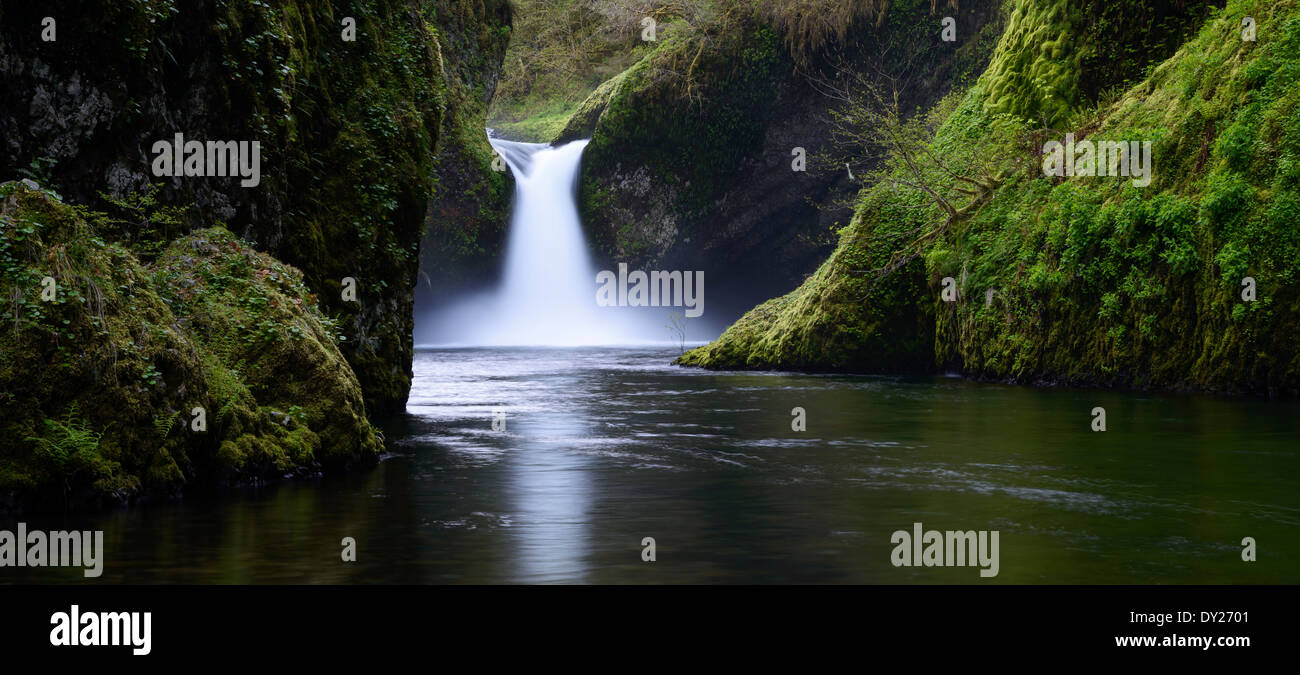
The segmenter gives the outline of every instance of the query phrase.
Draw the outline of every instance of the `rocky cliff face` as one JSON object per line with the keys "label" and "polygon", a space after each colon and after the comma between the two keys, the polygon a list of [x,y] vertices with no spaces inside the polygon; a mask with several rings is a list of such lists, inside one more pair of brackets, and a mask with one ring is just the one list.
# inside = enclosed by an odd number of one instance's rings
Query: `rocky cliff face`
{"label": "rocky cliff face", "polygon": [[[411,311],[420,244],[440,166],[447,174],[455,159],[439,158],[439,134],[478,112],[455,110],[453,92],[473,79],[480,95],[489,93],[509,15],[502,0],[427,2],[377,0],[362,7],[340,2],[209,0],[198,2],[61,4],[7,3],[0,10],[0,85],[7,94],[0,103],[0,175],[10,177],[33,167],[71,201],[103,206],[102,193],[119,200],[160,185],[158,201],[192,206],[184,226],[146,236],[175,236],[215,219],[256,246],[301,269],[325,311],[342,325],[343,351],[361,383],[371,411],[400,410],[409,389],[412,323]],[[260,183],[242,188],[239,178],[159,177],[152,174],[153,144],[179,134],[187,140],[259,142]],[[42,39],[44,17],[54,18],[55,40]],[[355,280],[356,300],[344,299],[344,279]],[[344,39],[353,26],[355,40]]]}
{"label": "rocky cliff face", "polygon": [[435,190],[426,221],[426,235],[422,246],[421,277],[417,293],[432,302],[440,301],[492,277],[505,242],[513,180],[486,138],[485,125],[486,111],[498,84],[505,51],[510,39],[511,8],[507,0],[493,0],[477,3],[446,0],[439,31],[446,77],[446,112],[442,121],[435,173]]}
{"label": "rocky cliff face", "polygon": [[[483,108],[493,89],[510,24],[506,0],[326,2],[206,0],[201,2],[5,3],[0,8],[0,179],[35,178],[31,186],[7,183],[0,229],[0,291],[5,299],[0,344],[4,435],[0,443],[0,497],[19,503],[106,501],[179,490],[183,485],[251,480],[371,462],[383,446],[366,415],[402,409],[410,384],[413,297],[424,230],[458,216],[446,204],[482,202],[485,212],[468,226],[489,231],[505,209],[489,203],[506,189],[484,164]],[[178,136],[205,145],[191,156],[183,144],[179,175],[160,175],[158,143]],[[229,142],[243,152],[217,164],[209,142]],[[207,430],[190,430],[194,408],[203,408]],[[258,147],[257,177],[236,167],[253,168],[252,143]],[[43,297],[47,277],[57,290],[51,299]]]}
{"label": "rocky cliff face", "polygon": [[[846,167],[827,158],[832,149],[828,109],[838,102],[826,93],[841,68],[908,82],[906,106],[913,109],[930,106],[967,72],[978,72],[989,55],[998,20],[998,2],[973,2],[935,11],[929,2],[894,2],[882,18],[863,17],[842,41],[803,60],[795,57],[784,34],[758,15],[711,28],[693,37],[668,41],[620,76],[604,84],[572,117],[560,140],[592,136],[584,159],[581,183],[582,214],[600,258],[642,269],[706,269],[712,290],[729,286],[750,299],[794,288],[834,247],[835,231],[849,223],[851,195],[861,186]],[[940,41],[941,19],[950,14],[955,19],[956,41]],[[870,156],[853,158],[852,171],[860,176],[875,166]],[[806,157],[807,171],[795,171],[796,151]]]}

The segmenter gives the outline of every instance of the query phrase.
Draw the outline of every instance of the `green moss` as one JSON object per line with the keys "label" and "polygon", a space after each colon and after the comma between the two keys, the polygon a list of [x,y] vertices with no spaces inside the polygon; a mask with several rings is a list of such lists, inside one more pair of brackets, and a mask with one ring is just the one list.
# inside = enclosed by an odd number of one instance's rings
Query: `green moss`
{"label": "green moss", "polygon": [[987,92],[986,110],[1043,122],[1050,127],[1064,121],[1075,107],[1088,105],[1107,89],[1126,88],[1151,61],[1173,52],[1203,20],[1209,1],[1151,0],[1096,3],[1074,3],[1067,0],[1016,0],[994,57],[981,81]]}
{"label": "green moss", "polygon": [[1078,82],[1083,51],[1078,42],[1085,38],[1074,29],[1081,21],[1081,11],[1066,0],[1054,0],[1050,2],[1034,1],[1016,2],[1006,29],[984,78],[984,85],[988,92],[986,104],[988,110],[1007,113],[1031,119],[1043,118],[1051,124],[1064,116],[1079,99]]}
{"label": "green moss", "polygon": [[[680,208],[684,214],[697,214],[734,179],[736,168],[752,147],[760,145],[774,81],[785,64],[779,36],[768,27],[753,24],[742,27],[745,36],[725,42],[720,49],[708,49],[696,39],[666,39],[663,45],[624,74],[624,83],[612,89],[610,100],[598,122],[594,138],[586,151],[589,164],[600,165],[605,155],[642,158],[656,179],[681,186]],[[692,138],[691,144],[663,143],[668,139]],[[692,77],[675,78],[664,73],[690,72]]]}
{"label": "green moss", "polygon": [[[492,267],[504,244],[512,186],[508,172],[493,169],[498,157],[486,136],[486,108],[510,33],[497,30],[510,24],[510,10],[504,0],[481,0],[469,3],[444,2],[438,12],[437,42],[443,70],[445,106],[434,174],[435,182],[426,218],[420,272],[432,289],[453,289],[466,282],[472,283]],[[383,354],[357,355],[358,362],[367,370],[379,371],[385,367]]]}
{"label": "green moss", "polygon": [[[789,64],[777,32],[750,19],[726,26],[726,37],[705,33],[672,35],[661,39],[656,49],[594,93],[579,109],[560,138],[569,138],[591,132],[592,140],[585,151],[579,197],[584,222],[592,229],[594,241],[604,255],[627,256],[647,246],[646,228],[673,227],[677,238],[690,237],[718,196],[737,183],[740,165],[754,148],[761,147],[767,121],[774,113],[771,104],[774,90],[781,87]],[[612,176],[615,166],[637,173],[633,180],[643,182],[653,175],[655,193],[648,201],[663,201],[662,212],[647,218],[645,190],[624,186],[630,176]]]}
{"label": "green moss", "polygon": [[[299,464],[314,459],[328,466],[352,464],[380,450],[366,417],[361,391],[339,349],[341,343],[338,325],[320,311],[316,296],[306,288],[301,272],[266,255],[254,252],[223,228],[199,231],[174,243],[152,268],[154,278],[180,319],[217,359],[204,362],[219,426],[231,418],[302,452],[288,452],[277,464]],[[302,411],[296,420],[284,412],[294,408]],[[261,410],[251,415],[254,403]]]}
{"label": "green moss", "polygon": [[[448,157],[466,150],[466,164],[483,164],[482,114],[499,61],[490,59],[495,44],[503,49],[510,14],[506,0],[436,0],[418,3],[383,0],[339,4],[286,0],[209,0],[184,11],[177,2],[106,2],[60,18],[59,31],[78,36],[76,55],[63,49],[39,57],[39,36],[10,30],[0,37],[0,51],[18,56],[7,86],[24,92],[49,91],[52,111],[7,97],[0,113],[22,132],[11,135],[13,151],[0,155],[0,180],[41,157],[58,159],[57,189],[72,201],[108,210],[98,193],[122,200],[152,180],[147,161],[128,160],[178,131],[195,138],[259,141],[261,149],[261,184],[246,190],[233,180],[169,180],[156,196],[159,207],[193,204],[181,227],[143,227],[132,247],[147,260],[157,253],[142,248],[164,244],[217,218],[261,248],[304,270],[306,282],[351,338],[340,348],[358,375],[375,411],[401,410],[409,389],[413,298],[430,197],[441,186],[460,192],[446,177]],[[5,7],[6,25],[40,21],[39,5]],[[507,190],[499,179],[468,195],[484,204]],[[358,280],[359,302],[344,302],[336,289],[345,276]],[[344,16],[356,19],[357,40],[346,43],[340,36]],[[478,134],[477,147],[460,141],[462,120]],[[92,107],[80,102],[85,91],[96,92]],[[460,108],[478,100],[478,110]]]}
{"label": "green moss", "polygon": [[513,122],[497,122],[493,128],[497,132],[504,138],[526,142],[548,143],[560,137],[579,106],[556,102],[522,120]]}
{"label": "green moss", "polygon": [[[515,0],[510,43],[504,61],[501,83],[489,110],[489,125],[505,138],[529,142],[551,142],[559,136],[570,118],[603,82],[621,72],[655,47],[639,40],[641,18],[651,11],[659,23],[659,34],[666,36],[677,30],[679,22],[672,20],[688,8],[665,3],[639,8],[578,0]],[[566,136],[565,140],[589,136],[590,126],[582,136]]]}
{"label": "green moss", "polygon": [[[1124,179],[1078,177],[1056,181],[1042,176],[1036,154],[1027,161],[997,150],[1007,139],[995,131],[996,111],[1063,110],[1080,99],[1056,87],[1045,99],[1005,78],[1007,65],[1027,56],[1006,53],[1034,34],[1025,22],[1037,15],[1048,28],[1065,16],[1061,3],[1024,3],[986,75],[938,131],[930,151],[952,158],[971,148],[990,161],[1002,161],[1007,180],[967,223],[946,233],[922,251],[923,270],[890,277],[888,297],[862,293],[857,307],[847,313],[828,290],[853,287],[857,270],[870,269],[901,243],[896,234],[936,214],[915,208],[918,195],[877,185],[865,192],[854,220],[831,259],[798,291],[752,310],[715,343],[686,354],[681,363],[711,367],[789,367],[843,370],[848,355],[910,344],[904,356],[925,369],[954,368],[973,376],[1032,382],[1054,382],[1265,393],[1300,390],[1300,350],[1293,336],[1300,327],[1300,239],[1293,219],[1300,199],[1296,162],[1300,154],[1300,88],[1294,87],[1300,67],[1300,10],[1295,2],[1268,3],[1240,0],[1213,14],[1191,41],[1116,100],[1071,113],[1076,133],[1099,139],[1152,140],[1154,181],[1143,190]],[[957,278],[963,297],[954,304],[940,301],[939,279]],[[1243,42],[1238,34],[1243,15],[1259,21],[1258,43]],[[1252,276],[1260,289],[1256,302],[1240,298],[1244,276]],[[932,316],[932,353],[916,335]],[[884,323],[894,312],[912,316],[912,322]],[[1075,75],[1061,70],[1052,82],[1074,82]]]}
{"label": "green moss", "polygon": [[600,85],[580,104],[561,110],[566,116],[560,123],[560,128],[555,130],[549,135],[542,136],[539,140],[562,142],[591,137],[601,117],[611,100],[620,90],[626,80],[629,71],[623,71]]}
{"label": "green moss", "polygon": [[[701,247],[746,247],[751,234],[765,239],[777,230],[794,235],[799,247],[825,250],[825,230],[812,205],[817,202],[838,211],[848,188],[835,180],[840,164],[831,154],[854,155],[855,149],[833,148],[825,112],[832,102],[820,89],[847,71],[879,72],[903,82],[926,70],[965,82],[986,62],[996,34],[975,27],[1001,24],[991,2],[970,3],[961,20],[974,31],[956,49],[935,39],[932,2],[913,0],[871,5],[818,2],[815,7],[730,0],[702,4],[682,31],[661,38],[652,52],[595,91],[574,114],[560,139],[591,135],[580,173],[580,212],[597,254],[606,259],[666,263],[667,259],[689,257]],[[806,148],[812,165],[808,185],[791,194],[773,185],[771,167],[795,146]],[[942,90],[930,86],[910,93],[904,108],[932,99]]]}
{"label": "green moss", "polygon": [[[106,243],[87,220],[85,211],[62,204],[49,195],[12,182],[0,186],[0,199],[4,199],[0,244],[3,296],[10,299],[2,316],[5,334],[0,343],[0,396],[7,400],[0,454],[13,466],[33,468],[16,472],[26,477],[5,486],[5,490],[47,488],[55,478],[39,470],[38,446],[48,430],[47,420],[58,419],[75,399],[88,426],[103,434],[95,450],[106,462],[120,464],[123,474],[143,480],[157,476],[175,476],[189,460],[183,451],[170,452],[154,432],[153,419],[157,410],[178,410],[186,403],[177,391],[194,390],[197,361],[193,344],[175,329],[175,317],[149,283],[147,271],[121,246]],[[52,300],[41,298],[44,277],[52,279],[58,291]],[[69,492],[91,488],[88,481],[67,486]]]}
{"label": "green moss", "polygon": [[[338,327],[322,313],[299,271],[253,250],[221,227],[198,231],[169,245],[152,265],[144,266],[122,245],[105,242],[96,226],[107,217],[62,203],[49,194],[12,182],[0,186],[0,294],[7,299],[0,323],[0,393],[6,412],[0,426],[0,491],[25,502],[60,499],[81,501],[118,500],[143,492],[172,492],[193,481],[215,483],[278,475],[289,469],[331,468],[371,460],[382,447],[367,419],[359,385],[337,345]],[[191,428],[194,408],[202,408],[206,430]],[[231,464],[229,448],[259,448]],[[41,298],[46,276],[56,283],[53,299]]]}

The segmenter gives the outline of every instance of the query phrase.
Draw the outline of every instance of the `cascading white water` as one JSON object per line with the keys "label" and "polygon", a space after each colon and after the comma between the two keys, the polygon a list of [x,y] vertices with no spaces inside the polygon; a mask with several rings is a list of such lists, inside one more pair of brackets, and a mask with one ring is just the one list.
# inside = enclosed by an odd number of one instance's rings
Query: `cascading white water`
{"label": "cascading white water", "polygon": [[572,142],[559,147],[494,139],[490,142],[511,168],[517,185],[503,278],[498,291],[470,297],[433,317],[432,333],[441,344],[497,346],[502,345],[542,345],[567,346],[666,341],[663,325],[653,326],[625,311],[616,318],[617,309],[596,306],[596,272],[591,264],[576,205],[577,176],[586,140]]}
{"label": "cascading white water", "polygon": [[496,308],[498,322],[490,342],[497,344],[541,344],[564,345],[592,343],[592,329],[599,324],[594,303],[594,271],[590,262],[574,198],[581,157],[588,141],[576,141],[557,148],[499,140],[492,140],[514,172],[517,189],[511,223],[504,276]]}

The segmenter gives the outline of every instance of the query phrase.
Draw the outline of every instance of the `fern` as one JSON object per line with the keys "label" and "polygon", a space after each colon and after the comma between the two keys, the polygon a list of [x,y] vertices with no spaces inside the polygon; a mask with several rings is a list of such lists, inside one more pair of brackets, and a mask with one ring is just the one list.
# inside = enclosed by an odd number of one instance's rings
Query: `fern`
{"label": "fern", "polygon": [[223,423],[229,416],[233,410],[236,404],[236,400],[232,398],[222,405],[218,412],[217,419],[218,423]]}
{"label": "fern", "polygon": [[72,401],[63,419],[44,419],[45,434],[38,437],[29,437],[24,439],[35,444],[39,454],[61,471],[78,460],[95,454],[102,434],[93,431],[86,420],[79,417],[78,402]]}
{"label": "fern", "polygon": [[218,408],[217,421],[223,423],[231,414],[239,403],[250,400],[251,396],[242,379],[241,372],[246,366],[245,360],[241,359],[232,367],[227,367],[218,356],[206,356],[205,361],[205,375],[210,393]]}
{"label": "fern", "polygon": [[70,491],[74,480],[80,474],[89,474],[91,479],[112,478],[119,465],[102,457],[99,452],[99,444],[104,432],[92,430],[87,419],[80,417],[78,403],[73,401],[62,419],[45,419],[42,424],[44,431],[41,436],[27,436],[24,440],[33,444],[35,455],[53,476],[57,480],[61,481],[65,499]]}
{"label": "fern", "polygon": [[167,417],[155,417],[153,424],[156,432],[160,439],[166,439],[179,415],[179,411],[175,411]]}

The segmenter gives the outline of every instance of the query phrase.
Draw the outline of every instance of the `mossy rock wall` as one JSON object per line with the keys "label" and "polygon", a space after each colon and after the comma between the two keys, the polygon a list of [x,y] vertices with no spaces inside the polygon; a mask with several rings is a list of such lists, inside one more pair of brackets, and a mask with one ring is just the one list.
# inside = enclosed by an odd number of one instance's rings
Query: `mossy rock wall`
{"label": "mossy rock wall", "polygon": [[[1149,75],[1115,97],[1063,116],[1052,130],[1001,110],[1003,64],[1020,58],[1000,52],[989,71],[940,127],[930,151],[957,155],[964,147],[1003,161],[1006,180],[973,216],[930,244],[905,270],[874,284],[854,271],[878,267],[919,222],[934,215],[916,207],[906,194],[879,185],[863,193],[855,220],[830,260],[783,305],[758,307],[713,344],[688,353],[681,362],[709,367],[841,369],[878,370],[882,364],[870,361],[844,366],[846,354],[873,353],[883,344],[913,345],[900,359],[928,370],[955,370],[977,377],[1026,382],[1271,394],[1300,392],[1300,294],[1295,280],[1300,277],[1300,125],[1300,6],[1295,2],[1242,1],[1213,10],[1178,52],[1149,64],[1118,64],[1117,70],[1148,69]],[[1137,187],[1126,177],[1045,177],[1037,153],[1016,166],[1002,148],[1028,135],[1039,140],[1069,131],[1080,139],[1152,141],[1153,177],[1149,186]],[[1127,49],[1137,60],[1158,56],[1169,35],[1148,35],[1152,49]],[[843,285],[860,304],[848,310],[820,289]],[[956,279],[960,295],[956,303],[941,300],[942,279]],[[898,313],[913,313],[916,322],[873,332]],[[1257,22],[1257,42],[1241,39],[1242,20],[1249,15]],[[1020,16],[1054,16],[1023,1]],[[1242,297],[1246,276],[1257,284],[1254,302]],[[998,49],[1017,49],[1018,40],[1004,39]],[[1144,3],[1128,3],[1131,12],[1147,11]],[[882,285],[890,295],[874,295]]]}
{"label": "mossy rock wall", "polygon": [[48,192],[12,182],[0,185],[0,296],[5,299],[0,335],[0,502],[8,506],[69,506],[114,503],[144,495],[171,495],[190,485],[220,486],[297,473],[338,469],[374,461],[383,445],[367,419],[361,388],[338,347],[339,327],[322,312],[299,271],[251,248],[222,227],[200,230],[171,244],[151,265],[142,264],[129,250],[100,236],[104,215],[65,204]]}
{"label": "mossy rock wall", "polygon": [[1154,56],[1173,53],[1185,39],[1188,25],[1199,25],[1209,8],[1224,3],[1201,0],[1150,0],[1107,2],[1073,2],[1065,0],[1012,1],[1010,16],[993,59],[983,79],[988,91],[984,105],[987,111],[1007,113],[1050,125],[1058,123],[1076,107],[1088,105],[1107,89],[1125,89],[1132,80],[1139,79]]}
{"label": "mossy rock wall", "polygon": [[[834,231],[847,225],[853,213],[847,206],[859,186],[842,167],[816,167],[817,158],[830,142],[829,109],[833,103],[812,80],[833,80],[835,64],[919,81],[905,106],[922,109],[940,98],[965,66],[981,71],[993,46],[984,29],[999,22],[999,2],[972,0],[934,14],[930,2],[893,2],[883,18],[862,19],[846,40],[803,64],[796,60],[780,30],[766,23],[761,13],[745,17],[738,8],[729,22],[697,34],[675,34],[624,73],[602,86],[576,112],[559,139],[593,137],[584,155],[580,187],[581,213],[598,258],[608,262],[627,262],[632,269],[706,269],[713,289],[729,282],[792,289],[834,249]],[[958,20],[958,43],[940,40],[940,19],[950,13]],[[792,171],[795,147],[805,151],[810,171]],[[885,43],[900,53],[878,57]]]}
{"label": "mossy rock wall", "polygon": [[442,123],[435,172],[434,197],[430,204],[422,250],[420,293],[436,303],[492,278],[505,244],[513,181],[503,162],[493,162],[498,158],[486,135],[486,109],[496,90],[506,48],[510,39],[511,7],[507,0],[484,0],[477,2],[441,0],[438,12],[438,33],[446,79],[447,108]]}
{"label": "mossy rock wall", "polygon": [[[401,410],[410,386],[412,290],[416,283],[420,241],[436,182],[437,144],[451,100],[440,45],[477,45],[483,34],[504,29],[502,2],[405,2],[397,0],[132,2],[116,0],[100,3],[4,3],[0,13],[0,89],[11,94],[0,99],[0,178],[15,178],[35,160],[55,159],[49,178],[58,191],[76,203],[102,205],[99,192],[121,197],[161,182],[164,203],[191,204],[191,229],[220,221],[242,237],[300,269],[327,314],[337,318],[347,339],[342,347],[374,411]],[[156,178],[151,174],[152,144],[181,132],[190,140],[243,140],[261,143],[261,184],[255,188],[240,188],[237,178]],[[57,41],[42,42],[39,30],[43,16],[56,17]],[[358,302],[341,300],[342,279],[357,280]],[[356,20],[356,41],[342,40],[343,18]],[[464,82],[472,61],[454,78]]]}

